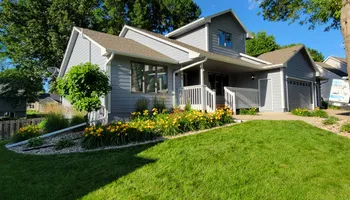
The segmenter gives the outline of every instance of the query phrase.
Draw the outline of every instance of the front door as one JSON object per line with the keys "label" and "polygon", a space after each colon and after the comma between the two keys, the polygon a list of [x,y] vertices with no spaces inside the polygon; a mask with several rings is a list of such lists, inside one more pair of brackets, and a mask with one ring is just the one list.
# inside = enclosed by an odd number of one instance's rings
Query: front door
{"label": "front door", "polygon": [[224,94],[224,87],[227,86],[228,86],[229,80],[229,78],[227,74],[223,74],[219,73],[210,72],[208,73],[209,83],[209,88],[216,91],[216,95],[219,96],[223,96]]}
{"label": "front door", "polygon": [[259,83],[259,110],[262,111],[273,111],[273,107],[272,88],[272,83],[271,79],[260,79],[258,85]]}

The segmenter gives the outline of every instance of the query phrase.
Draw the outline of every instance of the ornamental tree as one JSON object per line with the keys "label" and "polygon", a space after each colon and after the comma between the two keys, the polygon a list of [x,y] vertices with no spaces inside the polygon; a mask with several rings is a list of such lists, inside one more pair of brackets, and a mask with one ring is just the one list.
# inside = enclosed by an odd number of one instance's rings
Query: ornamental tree
{"label": "ornamental tree", "polygon": [[257,33],[258,34],[253,33],[254,38],[249,40],[246,42],[247,54],[255,57],[260,55],[271,51],[278,50],[280,47],[277,43],[274,36],[272,35],[268,35],[265,31],[261,31]]}
{"label": "ornamental tree", "polygon": [[57,79],[57,85],[56,87],[59,94],[70,102],[77,111],[85,111],[90,112],[95,111],[101,108],[101,103],[100,98],[107,94],[111,89],[109,85],[109,81],[108,77],[104,72],[100,70],[99,66],[88,62],[87,63],[78,65],[71,68],[69,72],[64,75],[64,76]]}

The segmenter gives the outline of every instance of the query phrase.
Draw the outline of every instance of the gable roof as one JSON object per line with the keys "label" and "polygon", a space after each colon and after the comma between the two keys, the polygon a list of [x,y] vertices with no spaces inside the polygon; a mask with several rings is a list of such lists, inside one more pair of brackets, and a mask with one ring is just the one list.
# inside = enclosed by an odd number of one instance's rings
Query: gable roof
{"label": "gable roof", "polygon": [[304,47],[304,45],[297,45],[292,47],[276,50],[271,52],[265,53],[257,57],[260,59],[268,61],[275,64],[280,63],[285,63],[288,61]]}
{"label": "gable roof", "polygon": [[[154,37],[159,39],[176,45],[192,51],[195,52],[199,53],[199,56],[204,56],[210,59],[214,60],[242,66],[250,68],[263,70],[268,68],[270,69],[273,67],[267,67],[270,65],[259,65],[244,61],[238,58],[235,58],[218,54],[203,50],[188,44],[166,37],[163,35],[149,31],[133,27],[127,26],[124,27],[129,29],[138,31]],[[125,29],[123,29],[124,31],[122,31],[121,35],[125,34]]]}
{"label": "gable roof", "polygon": [[41,101],[45,99],[50,98],[55,101],[57,102],[61,102],[61,99],[59,95],[50,93],[42,93],[44,94],[40,94],[39,97],[39,101]]}
{"label": "gable roof", "polygon": [[197,28],[201,26],[211,22],[211,19],[228,13],[232,14],[232,16],[236,19],[247,35],[248,38],[251,38],[250,32],[248,30],[244,25],[233,11],[232,9],[229,9],[224,11],[205,17],[203,17],[194,21],[171,32],[165,35],[167,37],[174,37],[185,33],[189,31]]}
{"label": "gable roof", "polygon": [[340,70],[325,63],[321,62],[316,62],[317,65],[337,75],[341,77],[347,77],[348,75],[348,74]]}
{"label": "gable roof", "polygon": [[81,30],[79,31],[86,36],[100,45],[108,51],[106,52],[113,52],[120,55],[132,56],[134,57],[145,58],[157,61],[160,61],[177,64],[178,62],[171,58],[167,56],[137,42],[133,40],[121,37],[114,35],[83,28],[77,28]]}

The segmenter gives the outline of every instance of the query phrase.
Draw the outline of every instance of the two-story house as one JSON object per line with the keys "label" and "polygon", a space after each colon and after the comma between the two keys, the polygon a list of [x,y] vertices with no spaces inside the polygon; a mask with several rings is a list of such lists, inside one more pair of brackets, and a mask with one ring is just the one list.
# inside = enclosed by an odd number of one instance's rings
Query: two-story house
{"label": "two-story house", "polygon": [[[112,92],[105,97],[103,110],[99,111],[96,118],[103,117],[112,120],[116,117],[122,117],[129,116],[134,109],[136,101],[143,97],[151,99],[155,96],[165,97],[167,107],[182,106],[189,102],[193,109],[206,110],[211,113],[219,106],[227,105],[234,110],[245,108],[257,108],[261,111],[284,112],[298,107],[312,109],[318,105],[316,90],[316,79],[317,73],[315,65],[304,46],[298,46],[267,53],[256,58],[246,55],[246,41],[252,37],[248,31],[231,9],[217,14],[199,19],[165,35],[159,34],[125,25],[119,36],[111,35],[82,28],[74,27],[71,36],[62,64],[59,76],[63,76],[72,66],[87,62],[91,62],[99,65],[101,69],[107,72],[111,80]],[[64,99],[62,105],[70,105]]]}

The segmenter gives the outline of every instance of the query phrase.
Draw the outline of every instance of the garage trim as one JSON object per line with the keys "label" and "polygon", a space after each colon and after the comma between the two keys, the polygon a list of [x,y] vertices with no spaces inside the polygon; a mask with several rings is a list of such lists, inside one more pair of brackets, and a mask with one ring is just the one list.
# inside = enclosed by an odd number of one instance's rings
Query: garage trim
{"label": "garage trim", "polygon": [[259,99],[259,109],[260,107],[261,100],[260,91],[260,81],[265,80],[270,80],[271,82],[271,87],[272,93],[271,92],[272,103],[271,101],[272,105],[271,104],[272,108],[272,111],[274,111],[274,97],[273,92],[274,94],[273,90],[274,86],[273,88],[273,83],[271,78],[261,78],[263,79],[258,79],[258,83]]}
{"label": "garage trim", "polygon": [[[286,81],[288,81],[288,79],[293,79],[297,80],[311,83],[311,91],[312,89],[311,94],[312,92],[311,96],[312,94],[312,108],[315,109],[315,97],[314,93],[315,91],[314,86],[314,82],[309,80],[299,78],[291,76],[286,76]],[[288,106],[288,110],[290,107],[289,102],[289,98],[288,99],[287,104]],[[288,91],[288,84],[287,86],[287,93]]]}

